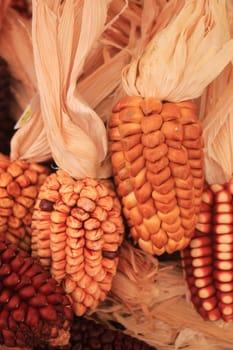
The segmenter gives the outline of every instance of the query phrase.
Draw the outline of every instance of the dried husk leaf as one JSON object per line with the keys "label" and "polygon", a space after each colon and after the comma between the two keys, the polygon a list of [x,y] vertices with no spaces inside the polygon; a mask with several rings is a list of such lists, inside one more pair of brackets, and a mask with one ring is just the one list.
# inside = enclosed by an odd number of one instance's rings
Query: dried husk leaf
{"label": "dried husk leaf", "polygon": [[[210,84],[207,87],[199,100],[200,108],[199,117],[203,124],[203,135],[205,143],[205,159],[206,179],[208,183],[223,183],[231,180],[233,172],[233,161],[232,144],[233,140],[232,131],[232,113],[233,115],[232,100],[233,68],[231,63],[229,63],[220,75]],[[231,35],[233,38],[233,5],[231,1],[227,1],[227,11],[231,31]]]}
{"label": "dried husk leaf", "polygon": [[[138,338],[155,347],[159,350],[177,350],[185,348],[189,350],[208,349],[215,350],[219,349],[230,350],[232,341],[232,323],[226,326],[221,323],[206,322],[202,320],[192,307],[187,297],[188,293],[183,277],[182,269],[179,261],[169,260],[162,262],[141,251],[124,242],[122,248],[118,267],[118,271],[113,281],[113,287],[106,300],[100,304],[91,317],[113,327],[113,321],[119,322],[125,328],[125,332]],[[144,289],[145,295],[145,299],[139,297]],[[121,283],[124,283],[124,288],[120,289]],[[147,299],[147,290],[149,294],[151,297]]]}
{"label": "dried husk leaf", "polygon": [[37,93],[32,99],[30,104],[31,112],[31,117],[22,127],[17,130],[16,134],[12,137],[11,142],[11,160],[22,159],[32,162],[43,162],[48,160],[52,158],[51,151],[48,144],[47,137],[41,113],[39,96]]}
{"label": "dried husk leaf", "polygon": [[182,101],[199,97],[202,93],[204,89],[224,68],[228,64],[232,57],[233,51],[233,41],[230,36],[226,12],[226,1],[214,1],[204,0],[202,1],[191,1],[185,2],[183,7],[177,15],[173,17],[166,27],[156,33],[142,55],[130,63],[123,71],[123,84],[126,94],[147,97],[155,97],[159,99],[174,102]]}
{"label": "dried husk leaf", "polygon": [[[76,95],[76,82],[82,72],[85,59],[94,43],[103,30],[106,18],[107,2],[102,1],[96,10],[88,1],[84,2],[81,14],[78,10],[83,3],[79,1],[66,1],[60,6],[53,8],[43,1],[34,1],[33,6],[33,30],[34,56],[38,82],[38,89],[40,96],[41,110],[49,144],[55,161],[59,167],[68,171],[72,176],[77,177],[91,176],[96,177],[99,166],[106,156],[107,144],[105,127],[102,121],[81,97]],[[77,35],[76,23],[81,21],[80,35]]]}
{"label": "dried husk leaf", "polygon": [[0,35],[0,56],[4,58],[8,64],[12,79],[11,89],[16,103],[12,108],[12,111],[14,119],[18,119],[20,115],[26,107],[36,91],[36,77],[34,69],[33,56],[31,38],[31,20],[24,18],[16,11],[10,8],[9,7],[2,23],[2,29]]}

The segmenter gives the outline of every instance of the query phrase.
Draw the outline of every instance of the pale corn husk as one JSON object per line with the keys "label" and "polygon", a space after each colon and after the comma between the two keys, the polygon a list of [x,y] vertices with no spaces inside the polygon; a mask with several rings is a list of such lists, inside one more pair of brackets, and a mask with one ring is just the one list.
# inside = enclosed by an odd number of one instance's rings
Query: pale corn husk
{"label": "pale corn husk", "polygon": [[166,27],[156,33],[142,55],[129,64],[130,65],[124,69],[122,81],[126,94],[147,97],[155,97],[162,100],[177,102],[196,98],[201,95],[204,89],[224,68],[232,58],[233,50],[233,42],[230,38],[229,28],[227,20],[226,7],[226,2],[217,0],[213,1],[205,0],[200,1],[187,1],[177,15],[173,17]]}
{"label": "pale corn husk", "polygon": [[[72,148],[71,141],[74,140],[74,131],[79,134],[79,139],[84,141],[79,143],[83,154],[83,165],[78,167],[81,169],[89,166],[92,170],[96,172],[96,161],[93,162],[93,155],[101,163],[106,154],[106,132],[103,123],[92,109],[115,90],[120,83],[120,73],[122,69],[129,60],[129,53],[123,52],[117,56],[117,61],[114,57],[116,53],[120,52],[119,47],[113,55],[111,49],[112,43],[109,47],[109,52],[112,56],[103,60],[103,45],[97,40],[94,45],[90,42],[88,50],[89,56],[85,55],[84,59],[79,52],[75,53],[81,56],[79,61],[74,56],[75,50],[78,49],[78,37],[80,33],[81,13],[78,13],[79,18],[74,18],[75,22],[71,21],[70,30],[71,32],[75,27],[76,35],[72,44],[72,35],[70,35],[70,44],[73,48],[74,52],[70,64],[75,59],[75,67],[72,68],[73,72],[69,81],[69,90],[66,91],[67,97],[64,93],[64,102],[67,106],[68,110],[71,115],[67,118],[67,128],[69,123],[73,127],[65,133],[70,140],[70,153]],[[40,145],[44,144],[44,150],[48,149],[48,137],[45,138],[45,130],[42,135],[38,130],[42,130],[41,128],[34,131],[25,146],[18,147],[29,130],[33,130],[35,122],[41,125],[41,121],[37,121],[37,118],[42,118],[39,108],[34,109],[31,117],[28,121],[16,134],[12,142],[12,159],[19,157],[30,161],[35,159],[36,150],[40,156],[43,152]],[[105,165],[101,171],[101,177],[105,177],[109,175],[111,171],[108,163],[105,170]],[[101,68],[98,70],[90,70],[90,63],[94,61],[98,62],[96,68]],[[98,78],[103,84],[103,90],[96,89]],[[86,104],[79,95],[88,96]],[[38,159],[44,159],[48,156],[48,152],[43,155]],[[80,75],[80,86],[76,86],[76,82]],[[88,129],[87,119],[91,123],[92,127]],[[89,107],[89,102],[89,96],[93,96]],[[103,137],[94,136],[100,133],[103,134]],[[85,142],[88,142],[89,146],[84,146]],[[96,128],[93,127],[93,122],[96,123]],[[79,42],[80,47],[85,43]],[[106,29],[102,23],[102,30]],[[77,136],[75,136],[75,143],[77,143]],[[85,116],[85,122],[81,121]],[[66,70],[64,77],[68,73]],[[85,25],[88,23],[85,19]],[[39,69],[39,63],[36,68]],[[82,104],[82,110],[79,109]],[[69,135],[71,131],[73,136]],[[80,165],[80,162],[75,163]],[[61,19],[61,26],[63,25]],[[92,27],[92,34],[94,32]],[[65,65],[68,67],[66,61]]]}
{"label": "pale corn husk", "polygon": [[233,109],[232,105],[233,101],[232,93],[233,75],[233,68],[232,64],[229,64],[218,78],[210,84],[200,99],[200,116],[203,126],[203,134],[205,145],[205,167],[206,179],[208,183],[224,183],[230,181],[233,175],[233,132],[232,134],[233,127],[232,123]]}
{"label": "pale corn husk", "polygon": [[[231,180],[233,173],[232,132],[232,116],[233,112],[232,105],[232,95],[233,73],[232,62],[228,64],[221,74],[206,88],[199,100],[200,109],[199,118],[203,124],[204,132],[203,134],[205,142],[205,159],[206,179],[208,183],[224,183]],[[227,12],[232,38],[233,36],[233,5],[232,1],[226,0]]]}
{"label": "pale corn husk", "polygon": [[[182,270],[180,263],[173,260],[162,262],[135,248],[125,242],[122,247],[118,271],[113,281],[113,286],[111,292],[106,299],[89,317],[99,320],[113,328],[114,321],[119,323],[125,328],[125,332],[142,340],[155,347],[159,350],[176,350],[184,348],[190,350],[208,349],[215,350],[219,349],[230,350],[232,345],[232,336],[233,324],[225,325],[221,323],[214,323],[202,321],[193,309],[187,297],[188,293],[183,277]],[[140,294],[145,294],[145,298],[139,298]],[[118,288],[122,283],[125,288]]]}
{"label": "pale corn husk", "polygon": [[8,64],[10,72],[12,77],[11,88],[15,101],[12,105],[12,115],[16,121],[17,120],[26,107],[36,91],[36,78],[34,69],[31,39],[31,20],[22,17],[13,9],[9,8],[7,12],[2,25],[2,29],[0,33],[0,55],[5,59]]}

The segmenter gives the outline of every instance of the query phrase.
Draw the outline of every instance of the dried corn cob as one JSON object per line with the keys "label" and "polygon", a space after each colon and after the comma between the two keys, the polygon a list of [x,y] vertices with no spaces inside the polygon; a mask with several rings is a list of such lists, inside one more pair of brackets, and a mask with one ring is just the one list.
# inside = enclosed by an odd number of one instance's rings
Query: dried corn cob
{"label": "dried corn cob", "polygon": [[102,324],[97,323],[94,321],[83,318],[75,318],[74,324],[72,325],[71,334],[71,339],[72,349],[78,349],[83,350],[88,349],[92,350],[93,349],[112,350],[116,349],[121,350],[155,350],[155,348],[149,345],[142,341],[132,337],[120,331],[111,330]]}
{"label": "dried corn cob", "polygon": [[32,347],[42,343],[49,342],[53,344],[62,345],[68,343],[69,339],[69,328],[72,318],[72,310],[68,299],[63,290],[51,276],[48,271],[43,270],[40,264],[27,254],[21,250],[14,244],[6,240],[3,234],[0,234],[0,301],[0,343],[10,347],[18,346],[21,347],[25,346]]}
{"label": "dried corn cob", "polygon": [[6,61],[0,57],[0,121],[1,125],[0,134],[0,152],[5,154],[9,154],[10,150],[10,140],[13,135],[14,129],[14,125],[15,123],[13,119],[10,115],[10,104],[11,100],[10,87],[10,76],[7,65]]}
{"label": "dried corn cob", "polygon": [[29,251],[30,249],[31,233],[31,220],[32,212],[38,192],[39,187],[43,182],[49,171],[47,167],[33,163],[28,163],[22,160],[18,160],[11,162],[7,156],[0,154],[0,233],[4,233],[5,237],[13,243],[14,243],[24,250]]}
{"label": "dried corn cob", "polygon": [[32,254],[40,259],[41,264],[50,270],[53,277],[62,284],[66,292],[70,297],[76,315],[82,315],[88,310],[93,310],[97,305],[99,301],[104,299],[111,286],[112,277],[115,275],[118,262],[118,253],[123,237],[124,230],[120,203],[115,194],[110,180],[99,181],[89,178],[81,180],[75,180],[63,170],[59,170],[49,176],[41,187],[32,217]]}
{"label": "dried corn cob", "polygon": [[110,146],[114,176],[117,192],[122,201],[124,215],[130,228],[130,234],[143,250],[150,253],[159,255],[165,252],[171,253],[184,248],[189,242],[193,234],[201,201],[204,181],[203,166],[203,151],[202,128],[195,114],[195,105],[190,101],[175,103],[163,103],[157,99],[136,97],[124,97],[113,109],[113,113],[109,121],[109,132]]}
{"label": "dried corn cob", "polygon": [[233,321],[233,183],[227,183],[222,185],[207,185],[203,194],[201,208],[195,233],[188,246],[182,253],[182,259],[185,276],[190,293],[191,301],[196,309],[203,319],[214,321],[221,319],[225,321]]}

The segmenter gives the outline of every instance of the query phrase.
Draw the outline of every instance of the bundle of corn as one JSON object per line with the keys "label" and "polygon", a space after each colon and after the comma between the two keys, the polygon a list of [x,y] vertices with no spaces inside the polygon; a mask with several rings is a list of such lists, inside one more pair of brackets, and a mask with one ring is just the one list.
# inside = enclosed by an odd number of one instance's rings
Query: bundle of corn
{"label": "bundle of corn", "polygon": [[10,104],[12,97],[10,91],[10,76],[7,63],[4,59],[0,57],[0,121],[1,125],[0,136],[0,152],[5,154],[9,154],[10,150],[10,140],[13,135],[14,131],[14,126],[15,122],[10,114]]}
{"label": "bundle of corn", "polygon": [[0,154],[0,232],[4,234],[4,237],[24,250],[30,251],[31,241],[31,221],[33,208],[37,197],[39,188],[44,181],[50,170],[45,166],[35,163],[31,163],[21,160],[10,161],[8,156]]}
{"label": "bundle of corn", "polygon": [[[118,262],[118,249],[122,242],[124,229],[120,203],[115,193],[112,183],[109,179],[109,169],[101,166],[107,152],[107,135],[105,126],[98,116],[76,92],[76,83],[81,72],[85,58],[104,28],[107,13],[108,1],[99,1],[98,12],[90,1],[70,0],[57,4],[34,0],[33,5],[33,14],[32,22],[36,72],[38,77],[38,89],[42,116],[48,144],[58,170],[47,177],[39,192],[32,219],[32,254],[40,259],[41,264],[51,271],[52,276],[63,286],[72,303],[73,309],[77,315],[81,315],[97,306],[99,300],[103,300],[111,287],[111,282],[116,270]],[[51,55],[56,58],[53,63],[47,58]],[[67,42],[67,32],[70,32],[69,39]],[[79,50],[84,45],[81,56]],[[80,29],[80,38],[76,28]],[[88,32],[89,41],[85,40]]]}
{"label": "bundle of corn", "polygon": [[232,277],[233,265],[233,230],[232,226],[233,220],[233,182],[220,185],[213,184],[207,185],[203,194],[201,208],[196,227],[195,233],[188,247],[182,253],[182,258],[186,280],[190,293],[190,299],[198,313],[206,320],[215,321],[221,319],[227,322],[233,320],[233,281]]}
{"label": "bundle of corn", "polygon": [[50,275],[49,272],[45,271],[36,261],[25,252],[22,251],[15,245],[6,240],[3,234],[0,234],[0,276],[1,280],[0,285],[0,343],[10,347],[18,346],[32,347],[44,343],[48,343],[60,345],[67,344],[70,336],[69,329],[72,318],[72,311],[69,301],[61,287],[57,283]]}
{"label": "bundle of corn", "polygon": [[130,234],[142,249],[153,254],[161,255],[165,252],[171,253],[187,246],[194,232],[200,205],[204,182],[202,128],[196,114],[195,106],[192,100],[200,96],[206,86],[216,77],[232,58],[233,42],[230,37],[225,6],[225,2],[202,0],[198,2],[192,1],[182,3],[176,0],[176,7],[180,9],[175,17],[171,17],[169,23],[164,26],[166,8],[174,7],[174,2],[168,2],[158,21],[162,23],[142,54],[126,67],[123,71],[122,84],[128,96],[119,101],[114,108],[109,123],[109,136],[115,184],[123,205],[123,212],[130,230]]}
{"label": "bundle of corn", "polygon": [[32,16],[31,7],[31,0],[11,0],[10,6],[20,13],[20,15],[25,16],[23,17],[30,18]]}

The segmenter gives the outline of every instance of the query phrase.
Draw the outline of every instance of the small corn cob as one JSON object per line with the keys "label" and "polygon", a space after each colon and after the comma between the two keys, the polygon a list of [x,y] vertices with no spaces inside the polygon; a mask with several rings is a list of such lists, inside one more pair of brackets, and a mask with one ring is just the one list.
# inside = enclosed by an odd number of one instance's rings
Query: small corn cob
{"label": "small corn cob", "polygon": [[111,287],[111,281],[117,270],[119,248],[122,242],[124,229],[120,203],[114,192],[110,179],[99,181],[88,178],[80,180],[74,180],[64,170],[60,170],[48,176],[41,188],[35,206],[32,219],[32,255],[38,257],[43,266],[50,269],[52,275],[64,288],[72,302],[74,312],[78,315],[82,315],[88,310],[93,310],[98,304],[99,300],[103,300]]}
{"label": "small corn cob", "polygon": [[109,122],[109,135],[112,165],[117,192],[122,202],[123,212],[130,230],[130,234],[141,249],[149,253],[160,255],[165,252],[170,253],[183,249],[189,242],[194,232],[200,205],[204,185],[203,162],[203,150],[202,127],[196,116],[194,103],[190,101],[175,103],[162,102],[157,99],[136,97],[125,97],[114,107]]}
{"label": "small corn cob", "polygon": [[108,328],[102,324],[96,323],[95,321],[82,318],[75,318],[74,324],[72,325],[71,332],[71,339],[72,349],[75,350],[75,349],[84,350],[88,349],[93,350],[95,349],[108,350],[156,350],[155,348],[138,339],[125,334],[121,331],[117,330],[113,330]]}
{"label": "small corn cob", "polygon": [[194,307],[203,319],[213,321],[221,319],[227,322],[233,320],[233,183],[207,185],[203,193],[201,208],[195,233],[188,247],[181,253],[185,276],[190,294],[190,298]]}
{"label": "small corn cob", "polygon": [[18,160],[11,162],[8,156],[0,154],[0,233],[4,233],[6,239],[7,239],[14,243],[24,250],[30,251],[31,231],[31,220],[32,212],[38,192],[39,187],[43,182],[49,172],[47,167],[33,163],[28,163],[22,160]]}
{"label": "small corn cob", "polygon": [[28,253],[21,250],[14,244],[6,240],[3,234],[0,234],[0,343],[10,347],[33,347],[39,344],[48,343],[60,345],[68,344],[70,335],[70,326],[72,319],[72,310],[68,299],[63,290],[54,279],[50,276],[49,272],[44,270],[41,265],[32,258]]}
{"label": "small corn cob", "polygon": [[5,154],[9,154],[10,150],[10,142],[12,135],[13,137],[15,123],[13,119],[10,115],[10,105],[11,101],[10,84],[10,74],[8,70],[8,66],[5,60],[0,57],[0,122],[1,126],[0,133],[0,152]]}

